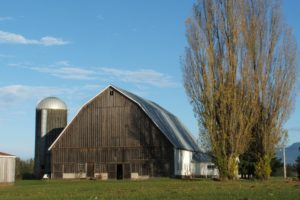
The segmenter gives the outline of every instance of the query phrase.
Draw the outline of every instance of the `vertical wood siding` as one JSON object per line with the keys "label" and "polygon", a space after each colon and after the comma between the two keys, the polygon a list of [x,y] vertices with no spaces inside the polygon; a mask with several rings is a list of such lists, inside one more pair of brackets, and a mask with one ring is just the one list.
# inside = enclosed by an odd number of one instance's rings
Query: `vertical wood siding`
{"label": "vertical wood siding", "polygon": [[[173,160],[174,154],[172,145],[139,106],[112,88],[108,88],[82,109],[75,118],[52,148],[52,177],[57,178],[61,178],[63,173],[76,173],[87,172],[86,166],[88,165],[90,171],[93,167],[94,173],[108,173],[109,178],[116,178],[117,170],[117,164],[122,164],[123,170],[123,178],[130,178],[130,172],[136,172],[140,175],[157,176],[169,176],[173,175]],[[110,91],[113,91],[113,95],[110,95]]]}

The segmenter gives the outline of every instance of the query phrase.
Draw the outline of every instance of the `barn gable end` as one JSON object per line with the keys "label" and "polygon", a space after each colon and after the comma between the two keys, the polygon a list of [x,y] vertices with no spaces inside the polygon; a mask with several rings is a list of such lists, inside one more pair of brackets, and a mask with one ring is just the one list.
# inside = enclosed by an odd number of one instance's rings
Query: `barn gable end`
{"label": "barn gable end", "polygon": [[63,131],[54,143],[50,147],[52,156],[51,165],[51,176],[54,178],[70,178],[94,176],[107,174],[109,178],[129,178],[136,174],[144,176],[169,176],[173,175],[174,167],[174,146],[161,130],[138,104],[121,91],[113,86],[110,86],[82,107],[79,112],[68,126]]}

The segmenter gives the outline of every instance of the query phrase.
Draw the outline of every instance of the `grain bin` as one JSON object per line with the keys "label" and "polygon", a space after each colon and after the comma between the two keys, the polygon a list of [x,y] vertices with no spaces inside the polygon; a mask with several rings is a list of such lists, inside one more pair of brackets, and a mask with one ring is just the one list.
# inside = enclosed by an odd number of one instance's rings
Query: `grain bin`
{"label": "grain bin", "polygon": [[48,149],[58,136],[67,124],[67,106],[63,101],[56,97],[47,97],[39,102],[36,108],[36,122],[35,145],[35,164],[34,169],[36,178],[41,178],[45,174],[51,174],[51,155]]}

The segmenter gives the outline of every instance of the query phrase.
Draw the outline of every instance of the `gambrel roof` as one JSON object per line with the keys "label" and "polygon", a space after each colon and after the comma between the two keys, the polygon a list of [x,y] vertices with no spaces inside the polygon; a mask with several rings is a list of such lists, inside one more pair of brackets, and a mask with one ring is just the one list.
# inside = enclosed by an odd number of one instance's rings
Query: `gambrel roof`
{"label": "gambrel roof", "polygon": [[[194,139],[188,130],[181,122],[177,117],[163,108],[157,104],[153,102],[138,96],[132,93],[112,85],[110,85],[98,94],[84,105],[79,111],[86,105],[107,89],[110,88],[114,89],[122,94],[137,104],[148,116],[153,122],[160,130],[171,143],[174,147],[178,149],[182,149],[192,151],[200,151]],[[59,136],[50,147],[49,150],[53,147],[56,142],[64,132],[68,126],[62,131],[62,132]]]}

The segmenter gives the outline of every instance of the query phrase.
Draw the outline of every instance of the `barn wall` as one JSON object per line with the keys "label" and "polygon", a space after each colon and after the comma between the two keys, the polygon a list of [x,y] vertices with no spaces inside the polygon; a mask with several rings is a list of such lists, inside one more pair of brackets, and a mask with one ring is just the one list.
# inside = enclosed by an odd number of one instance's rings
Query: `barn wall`
{"label": "barn wall", "polygon": [[185,176],[191,176],[192,174],[191,168],[192,154],[193,152],[185,150],[175,149],[174,152],[174,158],[175,156],[174,163],[175,167],[174,172],[176,176],[184,177]]}
{"label": "barn wall", "polygon": [[218,170],[214,164],[215,163],[209,162],[193,162],[192,165],[192,175],[196,177],[218,177],[219,175],[219,174]]}
{"label": "barn wall", "polygon": [[174,167],[174,155],[173,146],[166,138],[145,113],[133,102],[112,88],[108,88],[82,109],[75,118],[52,148],[52,177],[57,178],[62,178],[64,173],[72,173],[76,176],[92,176],[96,173],[108,173],[108,178],[117,178],[118,173],[118,169],[122,168],[122,178],[130,178],[132,173],[137,173],[144,176],[168,176],[173,175]]}
{"label": "barn wall", "polygon": [[15,157],[11,157],[3,156],[5,157],[0,157],[0,183],[13,183],[15,180]]}

